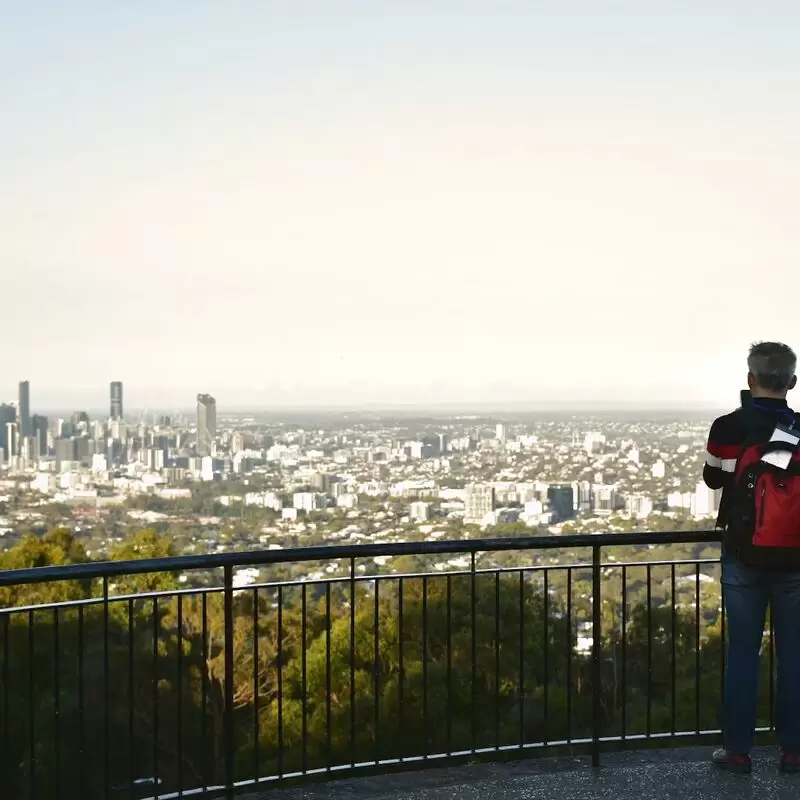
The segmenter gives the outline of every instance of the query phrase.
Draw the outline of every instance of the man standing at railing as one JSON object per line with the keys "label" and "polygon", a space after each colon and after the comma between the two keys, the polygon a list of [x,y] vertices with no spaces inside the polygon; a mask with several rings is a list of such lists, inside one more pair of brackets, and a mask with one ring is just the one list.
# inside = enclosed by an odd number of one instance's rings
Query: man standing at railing
{"label": "man standing at railing", "polygon": [[747,774],[751,771],[750,753],[756,728],[759,662],[767,608],[769,604],[775,631],[778,662],[777,697],[777,728],[781,749],[781,770],[800,773],[800,449],[800,417],[787,406],[787,392],[796,386],[796,354],[782,343],[764,342],[752,346],[748,360],[748,392],[742,392],[742,407],[712,423],[703,478],[711,489],[722,489],[718,526],[724,529],[722,576],[728,635],[723,722],[724,747],[713,754],[713,762],[724,769]]}

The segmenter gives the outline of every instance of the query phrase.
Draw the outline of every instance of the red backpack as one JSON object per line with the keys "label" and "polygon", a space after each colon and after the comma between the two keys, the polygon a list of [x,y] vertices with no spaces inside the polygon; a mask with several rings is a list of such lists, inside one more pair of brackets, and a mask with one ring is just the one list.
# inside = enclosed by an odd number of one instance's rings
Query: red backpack
{"label": "red backpack", "polygon": [[[745,566],[763,569],[800,570],[800,448],[797,441],[764,441],[763,436],[757,440],[745,442],[736,466],[734,499],[728,519],[727,532],[738,557]],[[793,420],[791,427],[774,429],[783,431],[787,438],[794,437],[800,439],[800,432],[793,412],[789,412]],[[769,453],[789,461],[785,468],[763,460]]]}

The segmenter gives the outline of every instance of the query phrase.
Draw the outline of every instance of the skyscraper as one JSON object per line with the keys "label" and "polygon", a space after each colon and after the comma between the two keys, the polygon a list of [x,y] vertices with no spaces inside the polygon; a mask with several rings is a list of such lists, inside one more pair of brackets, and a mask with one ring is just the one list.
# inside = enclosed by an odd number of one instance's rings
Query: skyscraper
{"label": "skyscraper", "polygon": [[199,394],[197,397],[197,451],[198,455],[205,456],[211,455],[212,445],[216,438],[216,402],[214,398],[207,394]]}
{"label": "skyscraper", "polygon": [[24,438],[31,435],[30,402],[30,386],[28,381],[21,381],[19,384],[19,391],[17,412],[18,432],[20,437]]}
{"label": "skyscraper", "polygon": [[0,448],[2,448],[4,456],[8,458],[8,438],[7,425],[16,421],[16,410],[13,405],[2,404],[0,407]]}
{"label": "skyscraper", "polygon": [[37,443],[37,454],[40,456],[46,456],[48,452],[48,429],[49,423],[47,417],[35,414],[32,418],[32,434],[35,438]]}
{"label": "skyscraper", "polygon": [[7,457],[10,459],[18,455],[19,439],[19,428],[17,422],[9,422],[6,426]]}
{"label": "skyscraper", "polygon": [[78,458],[77,449],[77,440],[72,438],[61,438],[56,440],[55,445],[55,451],[57,468],[61,470],[62,464],[75,462]]}
{"label": "skyscraper", "polygon": [[128,432],[127,427],[123,420],[118,419],[113,421],[110,427],[110,435],[113,440],[125,442],[128,438]]}
{"label": "skyscraper", "polygon": [[116,381],[110,383],[110,418],[113,420],[122,419],[123,415],[123,386],[122,382]]}

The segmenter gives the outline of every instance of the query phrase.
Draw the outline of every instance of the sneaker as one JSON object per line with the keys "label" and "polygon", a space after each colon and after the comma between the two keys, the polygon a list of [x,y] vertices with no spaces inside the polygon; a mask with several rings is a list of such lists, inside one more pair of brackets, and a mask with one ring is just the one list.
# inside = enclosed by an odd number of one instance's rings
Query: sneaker
{"label": "sneaker", "polygon": [[780,766],[781,771],[785,773],[800,773],[800,753],[782,753],[781,757]]}
{"label": "sneaker", "polygon": [[732,753],[721,747],[713,753],[712,760],[715,765],[724,770],[735,773],[744,774],[750,774],[752,769],[752,763],[749,755]]}

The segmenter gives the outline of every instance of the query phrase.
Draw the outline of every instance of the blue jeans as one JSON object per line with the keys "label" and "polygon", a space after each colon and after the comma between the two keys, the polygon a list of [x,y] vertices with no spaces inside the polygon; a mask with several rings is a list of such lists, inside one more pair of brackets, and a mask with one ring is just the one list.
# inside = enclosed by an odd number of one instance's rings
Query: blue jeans
{"label": "blue jeans", "polygon": [[800,753],[800,572],[770,572],[746,568],[733,554],[725,553],[722,559],[722,574],[728,638],[723,711],[724,746],[732,753],[748,754],[753,743],[757,712],[759,660],[767,607],[771,602],[777,660],[776,726],[782,751],[789,753]]}

